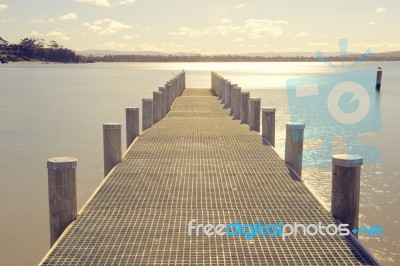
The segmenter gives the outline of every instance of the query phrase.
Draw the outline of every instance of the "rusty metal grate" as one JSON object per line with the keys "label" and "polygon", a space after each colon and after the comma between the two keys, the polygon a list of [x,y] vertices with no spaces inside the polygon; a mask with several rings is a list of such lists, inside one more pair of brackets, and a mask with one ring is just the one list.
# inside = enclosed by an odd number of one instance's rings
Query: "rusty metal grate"
{"label": "rusty metal grate", "polygon": [[337,237],[304,237],[300,235],[282,241],[279,237],[257,236],[250,242],[243,237],[211,236],[201,235],[197,237],[187,235],[187,223],[194,218],[198,223],[227,224],[237,221],[241,223],[271,222],[298,223],[306,224],[318,222],[325,224],[335,223],[333,219],[308,190],[303,183],[291,176],[284,163],[271,147],[262,145],[260,136],[229,116],[229,110],[223,108],[221,103],[206,90],[187,89],[176,101],[167,117],[141,135],[125,157],[62,239],[44,260],[43,265],[102,265],[106,264],[125,265],[176,265],[223,265],[227,264],[246,265],[262,264],[279,265],[355,265],[375,264],[374,260],[351,238]]}

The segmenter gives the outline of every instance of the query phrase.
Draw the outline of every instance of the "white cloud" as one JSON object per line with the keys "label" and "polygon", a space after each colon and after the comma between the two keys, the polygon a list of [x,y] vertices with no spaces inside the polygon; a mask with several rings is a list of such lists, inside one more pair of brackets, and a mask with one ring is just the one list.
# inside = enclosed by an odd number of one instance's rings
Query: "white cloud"
{"label": "white cloud", "polygon": [[261,38],[266,36],[277,37],[283,35],[283,31],[281,25],[283,24],[287,24],[287,22],[282,20],[275,21],[264,19],[248,19],[245,23],[245,31],[250,37],[255,38]]}
{"label": "white cloud", "polygon": [[2,4],[0,4],[0,11],[6,10],[8,7],[8,5]]}
{"label": "white cloud", "polygon": [[33,19],[29,22],[34,23],[36,23],[40,24],[45,23],[45,20],[41,19]]}
{"label": "white cloud", "polygon": [[297,34],[296,37],[304,37],[308,35],[308,33],[306,32],[301,32]]}
{"label": "white cloud", "polygon": [[378,7],[377,9],[376,7],[376,12],[377,14],[384,13],[386,12],[386,8],[382,7]]}
{"label": "white cloud", "polygon": [[327,43],[319,42],[307,42],[306,45],[309,46],[318,47],[325,46],[323,47],[329,46]]}
{"label": "white cloud", "polygon": [[121,30],[131,28],[131,26],[122,23],[114,20],[112,19],[107,18],[102,20],[97,20],[91,23],[84,23],[83,25],[87,27],[89,31],[90,31],[97,34],[98,35],[106,35],[113,34]]}
{"label": "white cloud", "polygon": [[29,36],[36,37],[43,37],[44,35],[44,34],[37,32],[39,31],[33,30],[32,32],[28,34]]}
{"label": "white cloud", "polygon": [[368,24],[371,25],[376,25],[376,22],[373,21],[369,21]]}
{"label": "white cloud", "polygon": [[100,44],[100,46],[107,49],[116,50],[120,50],[127,47],[127,45],[123,43],[110,42],[107,42]]}
{"label": "white cloud", "polygon": [[62,40],[70,40],[70,39],[65,32],[62,32],[57,30],[53,30],[46,34],[46,36],[54,37],[59,39]]}
{"label": "white cloud", "polygon": [[240,9],[246,7],[246,5],[244,4],[240,4],[233,6],[230,8],[235,9]]}
{"label": "white cloud", "polygon": [[59,17],[60,20],[76,20],[78,18],[77,14],[70,12],[72,13],[69,13]]}
{"label": "white cloud", "polygon": [[230,19],[223,19],[222,18],[221,23],[225,24],[229,24],[234,22]]}
{"label": "white cloud", "polygon": [[171,35],[188,36],[192,36],[219,35],[226,35],[231,33],[238,34],[243,34],[248,36],[252,38],[261,38],[267,36],[277,37],[283,35],[282,25],[287,24],[287,21],[279,20],[275,21],[263,19],[250,19],[246,20],[244,25],[240,26],[229,23],[225,23],[221,25],[207,28],[203,29],[195,29],[188,27],[181,27],[179,31],[172,32],[168,33]]}
{"label": "white cloud", "polygon": [[122,0],[124,1],[120,1],[119,0],[118,5],[130,5],[134,3],[135,3],[136,0]]}
{"label": "white cloud", "polygon": [[138,34],[134,34],[132,35],[125,35],[122,37],[124,40],[128,40],[135,39],[139,38],[139,35]]}
{"label": "white cloud", "polygon": [[240,27],[239,26],[227,25],[219,25],[221,26],[211,27],[207,28],[203,30],[199,30],[193,29],[189,27],[181,27],[179,32],[172,32],[168,34],[172,35],[179,35],[194,36],[215,35],[225,35],[231,32],[239,31]]}
{"label": "white cloud", "polygon": [[244,40],[244,38],[239,38],[241,37],[234,39],[233,42],[243,42]]}
{"label": "white cloud", "polygon": [[50,18],[46,21],[48,21],[48,23],[56,23],[57,22],[54,18]]}
{"label": "white cloud", "polygon": [[99,6],[104,7],[110,7],[112,6],[108,0],[74,0],[74,2],[81,2],[90,4]]}
{"label": "white cloud", "polygon": [[1,19],[0,22],[3,23],[7,23],[15,21],[14,19],[10,18],[6,19]]}

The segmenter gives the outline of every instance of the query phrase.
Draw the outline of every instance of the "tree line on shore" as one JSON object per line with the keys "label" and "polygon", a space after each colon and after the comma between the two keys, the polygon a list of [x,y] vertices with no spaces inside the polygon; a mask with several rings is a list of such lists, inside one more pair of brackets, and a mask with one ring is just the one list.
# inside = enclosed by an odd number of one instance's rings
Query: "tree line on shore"
{"label": "tree line on shore", "polygon": [[[76,63],[111,62],[315,62],[320,60],[315,57],[293,56],[289,57],[277,56],[273,57],[257,56],[225,55],[136,55],[108,55],[100,56],[90,55],[86,56],[78,55],[72,50],[66,48],[54,41],[50,41],[50,43],[46,45],[43,39],[32,37],[22,39],[16,44],[11,44],[0,36],[0,61],[31,61],[33,60],[45,62]],[[383,57],[378,54],[374,54],[366,60],[373,61],[400,61],[400,52],[398,56],[385,56]],[[325,59],[333,62],[343,60],[340,56],[330,56]],[[351,55],[346,57],[345,61],[356,61],[359,55]]]}
{"label": "tree line on shore", "polygon": [[46,45],[43,39],[33,37],[21,39],[19,43],[15,44],[10,43],[1,37],[0,38],[0,59],[3,61],[30,61],[34,60],[48,62],[74,63],[78,63],[82,61],[82,58],[79,56],[72,50],[65,48],[61,45],[60,45],[55,41],[50,41],[50,43]]}

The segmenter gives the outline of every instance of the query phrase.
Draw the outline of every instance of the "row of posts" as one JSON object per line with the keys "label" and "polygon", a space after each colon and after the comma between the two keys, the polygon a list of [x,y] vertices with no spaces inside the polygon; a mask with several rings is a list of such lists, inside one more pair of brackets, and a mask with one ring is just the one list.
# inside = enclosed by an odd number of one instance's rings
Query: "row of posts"
{"label": "row of posts", "polygon": [[[363,161],[361,157],[355,155],[345,154],[332,155],[332,186],[331,209],[332,215],[343,223],[349,224],[348,229],[358,228],[360,188],[360,171]],[[230,108],[230,115],[235,119],[239,119],[241,123],[249,125],[250,129],[260,133],[260,98],[250,98],[250,92],[242,92],[241,88],[231,82],[215,72],[211,72],[211,85],[212,93],[220,99],[225,108]],[[284,159],[290,170],[293,171],[300,179],[302,174],[302,162],[304,135],[305,124],[297,122],[288,122],[286,126],[285,153]],[[272,107],[265,107],[261,109],[262,117],[262,123],[261,136],[264,144],[275,147],[275,118],[276,108]]]}
{"label": "row of posts", "polygon": [[[49,212],[50,216],[50,247],[54,244],[68,225],[77,218],[76,178],[77,159],[70,157],[55,157],[47,160],[48,177]],[[163,119],[171,110],[173,103],[178,96],[182,95],[185,89],[185,72],[183,71],[177,75],[166,83],[164,87],[159,87],[159,90],[153,92],[153,98],[142,99],[142,131],[146,130]],[[103,128],[104,171],[105,178],[111,171],[122,159],[121,123],[104,123]],[[128,149],[140,133],[139,124],[139,108],[135,107],[128,107],[125,109],[126,115],[126,143]]]}

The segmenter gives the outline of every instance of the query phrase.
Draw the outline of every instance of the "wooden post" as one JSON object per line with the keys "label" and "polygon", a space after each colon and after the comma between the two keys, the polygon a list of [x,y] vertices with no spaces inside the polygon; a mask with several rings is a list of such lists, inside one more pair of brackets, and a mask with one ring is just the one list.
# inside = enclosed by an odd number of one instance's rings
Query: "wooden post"
{"label": "wooden post", "polygon": [[151,99],[142,99],[142,131],[144,131],[149,128],[153,126],[153,100]]}
{"label": "wooden post", "polygon": [[237,87],[239,86],[236,84],[231,84],[230,95],[231,99],[230,97],[230,115],[233,116],[234,114],[235,105],[235,101],[236,91],[233,90]]}
{"label": "wooden post", "polygon": [[223,79],[222,82],[221,95],[222,93],[222,102],[224,105],[225,106],[227,101],[226,100],[226,89],[228,80],[227,79]]}
{"label": "wooden post", "polygon": [[241,88],[239,87],[235,87],[234,90],[234,106],[233,119],[240,119],[241,103],[240,98],[241,100]]}
{"label": "wooden post", "polygon": [[159,87],[159,91],[162,92],[162,96],[161,113],[161,119],[162,119],[166,116],[167,112],[166,105],[166,88],[164,87]]}
{"label": "wooden post", "polygon": [[222,88],[222,78],[219,74],[217,80],[217,92],[218,100],[221,100],[222,98],[222,92],[221,94]]}
{"label": "wooden post", "polygon": [[126,110],[126,135],[127,149],[130,146],[137,136],[139,136],[139,108],[133,107],[128,107],[124,110]]}
{"label": "wooden post", "polygon": [[172,77],[172,89],[173,87],[174,101],[179,95],[177,87],[177,84],[175,76],[173,79]]}
{"label": "wooden post", "polygon": [[48,159],[47,163],[48,173],[48,186],[49,206],[50,228],[50,247],[54,244],[68,225],[77,218],[77,208],[76,185],[76,175],[77,159],[69,157],[57,157]]}
{"label": "wooden post", "polygon": [[249,124],[250,130],[257,131],[255,132],[260,132],[260,126],[261,98],[250,98],[249,118]]}
{"label": "wooden post", "polygon": [[215,72],[211,72],[211,87],[212,93],[215,97],[216,94],[215,93]]}
{"label": "wooden post", "polygon": [[285,162],[296,172],[299,177],[301,177],[302,171],[302,156],[303,150],[304,130],[306,124],[302,123],[291,122],[286,124],[286,130],[285,153]]}
{"label": "wooden post", "polygon": [[170,112],[172,104],[174,100],[173,99],[173,95],[172,86],[170,82],[168,82],[165,84],[166,90],[166,113],[168,114]]}
{"label": "wooden post", "polygon": [[264,108],[262,108],[262,137],[266,139],[271,146],[275,147],[275,116],[276,108],[268,107]]}
{"label": "wooden post", "polygon": [[225,90],[225,108],[230,108],[231,106],[231,82],[227,81],[226,83]]}
{"label": "wooden post", "polygon": [[162,92],[156,91],[154,92],[153,93],[153,124],[155,124],[159,122],[162,118]]}
{"label": "wooden post", "polygon": [[241,92],[241,98],[240,113],[240,117],[241,123],[246,124],[250,123],[249,122],[249,109],[250,93],[248,92]]}
{"label": "wooden post", "polygon": [[183,72],[183,93],[186,88],[186,72],[185,71],[181,71]]}
{"label": "wooden post", "polygon": [[103,125],[103,141],[104,163],[104,176],[106,177],[113,168],[120,162],[122,158],[121,139],[121,124],[115,123],[108,123]]}
{"label": "wooden post", "polygon": [[376,86],[376,90],[379,91],[380,91],[381,85],[382,74],[382,70],[379,66],[377,72]]}
{"label": "wooden post", "polygon": [[[332,157],[332,162],[333,166],[332,171],[332,189],[331,208],[332,216],[338,219],[345,224],[349,224],[348,228],[351,232],[354,228],[358,231],[359,223],[359,211],[360,189],[360,181],[361,165],[363,164],[363,160],[360,156],[345,154],[337,154]],[[355,234],[356,238],[357,234]]]}

